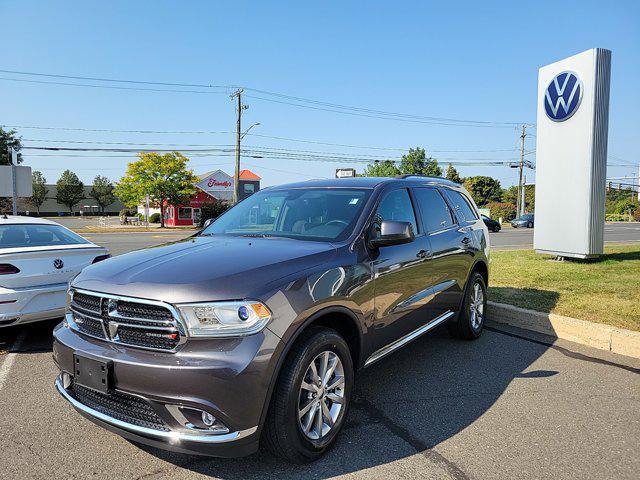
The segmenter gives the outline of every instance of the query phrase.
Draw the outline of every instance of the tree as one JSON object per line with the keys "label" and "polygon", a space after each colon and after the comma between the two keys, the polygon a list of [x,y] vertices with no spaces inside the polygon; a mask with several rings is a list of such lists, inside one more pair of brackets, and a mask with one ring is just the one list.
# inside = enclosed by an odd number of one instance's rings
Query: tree
{"label": "tree", "polygon": [[490,217],[495,220],[501,218],[505,221],[509,221],[513,220],[516,216],[516,204],[507,202],[489,202],[486,206],[490,211]]}
{"label": "tree", "polygon": [[10,160],[8,154],[8,148],[12,147],[18,152],[17,156],[17,163],[22,163],[22,156],[19,152],[22,147],[21,138],[16,136],[17,131],[13,130],[5,131],[0,126],[0,165],[10,165]]}
{"label": "tree", "polygon": [[418,147],[415,149],[409,149],[408,154],[402,156],[400,168],[402,174],[419,175],[426,175],[430,176],[441,177],[443,172],[439,166],[437,160],[430,157],[427,159],[425,149]]}
{"label": "tree", "polygon": [[78,204],[81,200],[85,198],[84,193],[84,186],[75,173],[74,173],[69,170],[65,170],[56,184],[57,188],[56,198],[57,202],[66,205],[71,213],[73,213],[73,207]]}
{"label": "tree", "polygon": [[187,202],[196,192],[195,184],[199,180],[187,166],[188,158],[177,152],[162,154],[154,152],[138,154],[139,160],[129,163],[126,174],[116,186],[115,193],[123,202],[127,206],[133,207],[141,204],[147,194],[148,194],[153,205],[161,209],[161,227],[164,227],[164,210],[166,204],[178,205]]}
{"label": "tree", "polygon": [[487,202],[492,201],[500,202],[502,198],[502,191],[499,181],[487,176],[477,176],[473,177],[469,177],[464,181],[464,186],[471,195],[478,206],[484,206]]}
{"label": "tree", "polygon": [[460,176],[458,172],[452,164],[449,164],[447,168],[445,178],[446,178],[452,181],[460,184],[464,183],[464,178],[463,180]]}
{"label": "tree", "polygon": [[99,175],[95,177],[92,188],[89,195],[96,200],[102,211],[104,214],[105,208],[115,202],[114,188],[115,188],[112,182],[106,177]]}
{"label": "tree", "polygon": [[[529,212],[534,210],[535,206],[535,185],[525,185],[525,206],[524,210]],[[503,190],[502,198],[503,202],[517,204],[518,187],[515,185]]]}
{"label": "tree", "polygon": [[46,196],[49,190],[46,187],[46,179],[42,173],[38,171],[33,171],[32,176],[32,196],[27,199],[27,203],[31,205],[36,208],[38,215],[40,215],[40,208],[46,199]]}
{"label": "tree", "polygon": [[388,161],[377,162],[367,165],[364,172],[364,177],[392,177],[396,176],[400,174],[400,170],[396,166],[391,160],[386,160]]}

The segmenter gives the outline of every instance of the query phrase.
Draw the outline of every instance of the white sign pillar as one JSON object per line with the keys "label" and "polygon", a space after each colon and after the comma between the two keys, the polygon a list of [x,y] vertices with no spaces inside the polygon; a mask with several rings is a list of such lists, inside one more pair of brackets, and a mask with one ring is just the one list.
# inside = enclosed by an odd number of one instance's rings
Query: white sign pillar
{"label": "white sign pillar", "polygon": [[534,249],[538,252],[566,257],[586,258],[602,254],[604,246],[604,232],[609,95],[611,51],[597,48],[586,51],[539,69],[537,104],[536,178]]}

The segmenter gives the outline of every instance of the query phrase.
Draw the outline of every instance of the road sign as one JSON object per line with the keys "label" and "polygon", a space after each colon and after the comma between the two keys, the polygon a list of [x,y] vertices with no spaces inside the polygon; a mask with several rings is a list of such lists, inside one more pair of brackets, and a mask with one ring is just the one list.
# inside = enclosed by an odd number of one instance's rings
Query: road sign
{"label": "road sign", "polygon": [[[15,166],[16,172],[17,197],[32,197],[32,171],[31,167],[23,166]],[[7,197],[11,198],[13,195],[13,189],[12,166],[8,165],[0,166],[0,197]]]}
{"label": "road sign", "polygon": [[356,170],[353,168],[339,168],[341,169],[336,169],[336,178],[351,178],[356,176]]}

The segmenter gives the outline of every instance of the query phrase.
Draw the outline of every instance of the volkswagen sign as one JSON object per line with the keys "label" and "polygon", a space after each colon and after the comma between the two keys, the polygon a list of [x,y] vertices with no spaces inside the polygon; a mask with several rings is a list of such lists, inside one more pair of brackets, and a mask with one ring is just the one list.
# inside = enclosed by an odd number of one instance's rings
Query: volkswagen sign
{"label": "volkswagen sign", "polygon": [[560,122],[567,120],[576,112],[581,102],[583,91],[583,85],[581,80],[575,72],[569,71],[565,71],[556,75],[546,88],[544,98],[544,105],[547,116],[553,121]]}
{"label": "volkswagen sign", "polygon": [[53,266],[57,269],[61,269],[64,267],[64,263],[63,260],[58,258],[53,261]]}

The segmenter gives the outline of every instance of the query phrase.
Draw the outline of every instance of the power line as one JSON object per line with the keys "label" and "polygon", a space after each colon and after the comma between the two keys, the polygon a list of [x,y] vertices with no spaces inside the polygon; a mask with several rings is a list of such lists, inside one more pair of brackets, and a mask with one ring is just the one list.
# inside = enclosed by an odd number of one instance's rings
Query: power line
{"label": "power line", "polygon": [[[184,87],[180,89],[125,87],[114,85],[100,85],[84,83],[76,83],[18,78],[0,77],[0,80],[20,82],[96,88],[110,88],[124,90],[129,90],[203,94],[210,93],[225,93],[230,89],[243,89],[264,96],[250,95],[245,95],[250,98],[298,107],[364,117],[415,123],[451,126],[459,126],[493,128],[511,128],[523,122],[509,122],[474,120],[419,115],[380,110],[353,106],[311,99],[248,87],[233,85],[220,85],[146,81],[118,79],[99,77],[66,75],[10,70],[0,70],[0,73],[29,76],[99,82]],[[204,88],[209,90],[187,90],[183,88]],[[227,91],[211,91],[214,89]]]}
{"label": "power line", "polygon": [[[98,133],[123,133],[146,134],[196,135],[223,134],[235,134],[235,132],[227,131],[217,131],[195,130],[188,131],[180,130],[128,130],[108,129],[60,127],[21,125],[12,125],[2,124],[1,127],[16,129],[28,129],[62,131],[70,131]],[[320,141],[268,135],[249,132],[248,136],[294,142],[347,148],[407,152],[411,147],[386,147],[336,143]],[[429,152],[438,153],[486,153],[497,152],[518,151],[520,148],[478,149],[442,149],[442,147],[437,149],[428,149]],[[32,140],[35,141],[50,141],[48,140]]]}

